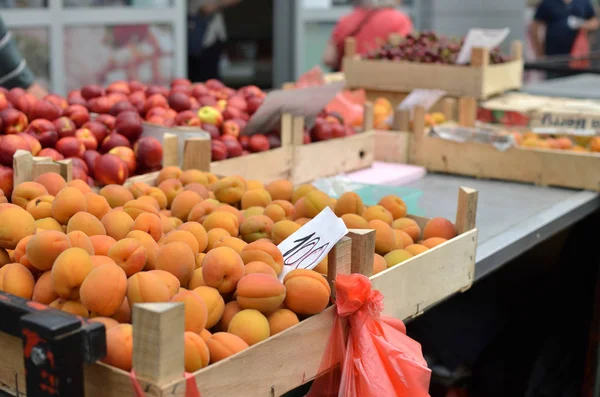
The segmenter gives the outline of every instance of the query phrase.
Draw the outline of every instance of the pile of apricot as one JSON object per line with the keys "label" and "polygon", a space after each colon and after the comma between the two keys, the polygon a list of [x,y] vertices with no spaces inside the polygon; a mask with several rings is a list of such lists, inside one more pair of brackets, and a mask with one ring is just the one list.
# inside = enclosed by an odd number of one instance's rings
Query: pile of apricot
{"label": "pile of apricot", "polygon": [[96,192],[80,179],[66,182],[56,173],[44,173],[35,180],[16,185],[9,198],[0,193],[0,290],[102,323],[107,329],[107,355],[103,362],[125,370],[132,368],[131,304],[156,302],[183,302],[185,314],[185,369],[192,372],[230,356],[294,325],[306,317],[320,313],[330,304],[330,287],[323,274],[327,273],[327,258],[313,270],[293,270],[281,282],[277,277],[282,271],[284,261],[277,245],[328,206],[351,228],[375,229],[376,233],[376,251],[373,262],[373,272],[378,273],[455,236],[454,225],[442,218],[434,218],[421,230],[415,221],[406,217],[406,205],[399,197],[385,196],[377,205],[366,207],[356,193],[348,192],[336,200],[311,185],[293,186],[289,181],[279,180],[266,185],[234,176],[219,179],[211,173],[168,167],[161,171],[154,187],[140,181],[129,186],[108,185]]}

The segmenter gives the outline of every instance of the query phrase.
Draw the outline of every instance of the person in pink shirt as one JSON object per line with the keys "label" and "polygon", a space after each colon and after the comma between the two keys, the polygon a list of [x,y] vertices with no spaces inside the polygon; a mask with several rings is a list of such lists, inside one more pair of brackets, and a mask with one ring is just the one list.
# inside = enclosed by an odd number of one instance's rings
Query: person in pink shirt
{"label": "person in pink shirt", "polygon": [[402,2],[398,0],[354,0],[355,6],[353,11],[339,20],[334,29],[323,55],[323,62],[334,71],[340,71],[344,52],[344,43],[346,38],[353,36],[356,40],[356,51],[361,54],[378,47],[378,40],[387,40],[390,34],[398,34],[405,36],[413,31],[413,24],[408,16],[395,8]]}

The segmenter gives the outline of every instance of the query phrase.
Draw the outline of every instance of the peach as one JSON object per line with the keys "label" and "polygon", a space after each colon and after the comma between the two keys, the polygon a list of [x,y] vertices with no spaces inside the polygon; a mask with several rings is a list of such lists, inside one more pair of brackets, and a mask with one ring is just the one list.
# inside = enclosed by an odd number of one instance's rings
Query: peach
{"label": "peach", "polygon": [[95,269],[99,267],[103,266],[107,264],[116,265],[115,261],[110,258],[110,257],[103,255],[91,255],[90,258],[93,268]]}
{"label": "peach", "polygon": [[241,198],[241,208],[245,209],[249,208],[253,206],[265,207],[271,203],[272,199],[269,193],[264,189],[255,189],[244,192]]}
{"label": "peach", "polygon": [[44,218],[36,220],[34,224],[36,231],[37,229],[42,230],[46,230],[63,231],[63,227],[54,218],[48,217],[49,218]]}
{"label": "peach", "polygon": [[126,212],[113,209],[103,216],[101,220],[102,223],[105,227],[107,235],[118,241],[126,237],[128,233],[133,229],[134,221]]}
{"label": "peach", "polygon": [[283,282],[286,288],[285,306],[297,314],[302,315],[311,315],[318,314],[326,308],[330,300],[331,290],[327,280],[320,274],[312,270],[302,269],[296,269],[286,275]]}
{"label": "peach", "polygon": [[447,241],[447,239],[439,237],[431,237],[421,242],[422,245],[430,249],[443,243]]}
{"label": "peach", "polygon": [[201,297],[196,292],[185,290],[181,290],[169,301],[174,302],[181,302],[184,304],[185,330],[192,332],[199,333],[206,327],[208,316],[207,306]]}
{"label": "peach", "polygon": [[49,306],[58,310],[78,316],[86,318],[90,318],[90,313],[81,302],[72,300],[65,300],[60,298],[50,303]]}
{"label": "peach", "polygon": [[88,183],[80,179],[74,179],[68,182],[67,183],[67,187],[70,187],[75,188],[85,195],[86,194],[92,192],[92,190]]}
{"label": "peach", "polygon": [[423,230],[423,240],[426,240],[432,237],[436,237],[443,238],[447,240],[454,238],[457,234],[455,226],[447,219],[437,217],[439,218],[433,218],[427,222]]}
{"label": "peach", "polygon": [[80,211],[87,211],[87,202],[83,193],[79,190],[73,187],[65,187],[56,195],[52,205],[52,213],[54,218],[62,224],[66,225],[71,217]]}
{"label": "peach", "polygon": [[195,256],[188,244],[180,241],[174,241],[159,247],[156,260],[156,269],[166,271],[177,277],[183,287],[188,284],[191,279],[195,269]]}
{"label": "peach", "polygon": [[228,328],[228,332],[238,336],[246,342],[250,346],[268,338],[270,335],[270,327],[267,319],[263,314],[256,310],[250,309],[245,309],[234,315],[229,324]]}
{"label": "peach", "polygon": [[156,183],[157,185],[168,179],[179,179],[181,176],[183,172],[179,167],[173,166],[168,166],[163,168],[162,168],[158,175]]}
{"label": "peach", "polygon": [[164,192],[160,189],[156,187],[152,187],[147,190],[146,196],[153,198],[157,203],[160,209],[162,210],[167,208],[168,200],[167,202],[167,197]]}
{"label": "peach", "polygon": [[103,324],[106,330],[107,331],[119,325],[119,323],[115,320],[111,318],[105,317],[94,317],[88,321]]}
{"label": "peach", "polygon": [[203,260],[202,269],[203,280],[207,285],[217,289],[221,293],[230,293],[235,291],[238,282],[244,275],[244,263],[238,253],[231,248],[223,246],[211,249]]}
{"label": "peach", "polygon": [[393,229],[387,223],[379,219],[375,219],[368,222],[368,226],[376,231],[376,239],[375,248],[376,252],[383,255],[395,249],[396,245],[396,236]]}
{"label": "peach", "polygon": [[260,261],[252,261],[245,265],[245,275],[254,274],[265,274],[270,276],[277,279],[277,275],[272,267],[265,263]]}
{"label": "peach", "polygon": [[301,198],[311,191],[316,190],[316,189],[313,185],[309,184],[303,184],[305,185],[301,185],[293,191],[291,202],[294,204]]}
{"label": "peach", "polygon": [[299,229],[302,227],[295,222],[288,220],[282,220],[275,223],[272,229],[271,234],[271,238],[274,244],[278,245]]}
{"label": "peach", "polygon": [[241,239],[229,236],[224,236],[219,240],[215,241],[214,245],[213,243],[213,248],[224,246],[234,249],[239,255],[243,249],[247,244],[242,240]]}
{"label": "peach", "polygon": [[206,216],[211,213],[218,208],[220,204],[217,200],[211,199],[207,199],[195,205],[190,212],[187,220],[190,221],[203,222]]}
{"label": "peach", "polygon": [[0,291],[6,292],[20,297],[26,299],[30,300],[33,295],[35,284],[34,278],[31,272],[23,265],[19,263],[10,263],[0,268]]}
{"label": "peach", "polygon": [[195,192],[191,191],[183,191],[176,196],[172,201],[170,208],[172,212],[172,216],[176,217],[182,220],[182,221],[186,221],[192,209],[196,204],[200,203],[203,199],[200,195]]}
{"label": "peach", "polygon": [[293,193],[293,185],[290,181],[286,180],[278,180],[272,182],[268,184],[265,188],[270,195],[273,200],[283,200],[291,202]]}
{"label": "peach", "polygon": [[11,201],[14,204],[19,206],[24,209],[26,208],[28,203],[36,198],[49,194],[46,188],[42,184],[35,182],[23,182],[18,185],[14,187],[12,194]]}
{"label": "peach", "polygon": [[150,213],[158,216],[159,213],[157,208],[155,206],[140,199],[135,199],[128,202],[123,206],[123,211],[129,215],[134,221],[140,214],[145,213]]}
{"label": "peach", "polygon": [[67,235],[61,232],[50,230],[46,230],[32,236],[27,243],[26,253],[29,261],[36,269],[43,271],[50,270],[58,256],[66,250],[71,247],[71,243]]}
{"label": "peach", "polygon": [[246,188],[244,181],[237,177],[233,176],[229,176],[222,179],[216,182],[213,189],[215,196],[217,200],[223,203],[233,204],[237,203],[241,200]]}
{"label": "peach", "polygon": [[84,233],[80,231],[70,231],[67,235],[71,244],[71,247],[78,247],[84,249],[90,256],[95,254],[93,246],[88,236]]}
{"label": "peach", "polygon": [[148,213],[142,213],[135,219],[132,230],[138,230],[144,232],[148,234],[157,242],[162,238],[163,234],[162,222],[159,216],[154,214]]}
{"label": "peach", "polygon": [[272,267],[276,274],[278,275],[282,272],[284,262],[282,253],[279,250],[273,243],[267,240],[260,240],[249,244],[242,250],[241,257],[245,265],[254,261],[260,261],[265,263]]}
{"label": "peach", "polygon": [[184,332],[184,368],[187,373],[192,373],[206,367],[209,363],[209,350],[203,338],[198,334],[191,332]]}
{"label": "peach", "polygon": [[202,268],[200,267],[194,270],[192,277],[189,282],[187,287],[191,290],[193,290],[201,286],[206,286],[206,284],[204,281],[202,274]]}
{"label": "peach", "polygon": [[132,370],[133,344],[133,327],[129,324],[120,324],[106,331],[106,335],[107,353],[105,357],[102,361],[104,363],[128,372]]}
{"label": "peach", "polygon": [[159,246],[157,242],[148,234],[142,231],[137,230],[133,230],[127,234],[126,238],[132,238],[139,241],[146,250],[146,262],[143,270],[152,270],[156,268],[156,263]]}
{"label": "peach", "polygon": [[348,229],[367,229],[369,228],[368,221],[365,220],[362,216],[354,214],[345,214],[340,217]]}
{"label": "peach", "polygon": [[167,199],[167,208],[171,207],[173,201],[177,195],[184,191],[181,182],[177,179],[168,179],[158,184],[158,188],[164,193]]}
{"label": "peach", "polygon": [[168,302],[172,296],[168,286],[161,277],[151,272],[140,272],[131,276],[127,281],[127,289],[126,293],[128,302],[132,305],[139,303]]}
{"label": "peach", "polygon": [[204,172],[196,169],[189,169],[184,171],[183,171],[179,179],[184,186],[193,183],[198,183],[207,187],[208,183],[208,179]]}
{"label": "peach", "polygon": [[67,233],[77,230],[81,231],[88,236],[102,235],[106,235],[106,230],[104,226],[100,220],[91,214],[87,212],[80,211],[72,216],[69,220],[67,224]]}
{"label": "peach", "polygon": [[394,220],[405,217],[407,213],[407,209],[406,204],[400,197],[389,195],[382,198],[377,204],[381,206],[388,210],[392,215]]}
{"label": "peach", "polygon": [[71,247],[63,251],[55,260],[51,272],[52,284],[55,291],[62,299],[71,300],[78,300],[80,286],[93,269],[93,266],[89,254],[81,248],[77,247]]}
{"label": "peach", "polygon": [[347,192],[341,195],[336,203],[334,211],[337,216],[341,217],[346,214],[362,215],[364,210],[364,205],[362,200],[359,195],[354,192]]}
{"label": "peach", "polygon": [[186,222],[179,226],[177,230],[190,232],[196,239],[198,246],[198,252],[202,252],[206,249],[208,242],[208,238],[206,229],[200,223],[196,222]]}
{"label": "peach", "polygon": [[317,190],[311,190],[303,197],[296,202],[295,205],[296,212],[295,213],[295,217],[298,218],[306,217],[307,218],[313,218],[319,214],[322,210],[331,205],[331,199],[328,195],[321,191]]}
{"label": "peach", "polygon": [[413,240],[412,239],[408,234],[403,231],[396,229],[391,229],[394,231],[396,238],[396,249],[402,249],[408,246],[409,245],[413,244]]}
{"label": "peach", "polygon": [[241,238],[245,241],[249,243],[265,238],[268,239],[271,237],[271,233],[274,223],[270,218],[264,215],[257,215],[246,219],[240,226],[240,232]]}
{"label": "peach", "polygon": [[286,289],[282,283],[276,278],[266,274],[256,273],[251,273],[242,277],[238,283],[236,292],[238,305],[243,309],[254,309],[259,311],[264,314],[268,314],[276,310],[284,301],[286,293]]}
{"label": "peach", "polygon": [[405,261],[413,257],[413,254],[403,249],[397,249],[387,253],[384,257],[388,268],[392,267]]}
{"label": "peach", "polygon": [[392,226],[395,229],[402,230],[410,236],[413,241],[418,241],[421,234],[421,230],[417,223],[413,219],[407,218],[400,218],[393,221]]}
{"label": "peach", "polygon": [[86,193],[85,196],[87,203],[87,212],[93,215],[99,220],[101,220],[103,216],[111,210],[111,208],[106,198],[98,194],[94,193]]}
{"label": "peach", "polygon": [[269,315],[267,318],[270,328],[270,335],[272,336],[289,328],[299,323],[299,320],[296,314],[292,311],[288,309],[283,308],[277,310]]}
{"label": "peach", "polygon": [[104,186],[100,191],[99,194],[105,198],[112,209],[113,208],[123,206],[128,202],[135,199],[133,195],[126,187],[114,184]]}
{"label": "peach", "polygon": [[231,236],[227,230],[220,228],[216,228],[207,232],[207,246],[205,252],[208,252],[213,249],[216,242],[221,240],[225,237],[231,237]]}
{"label": "peach", "polygon": [[81,300],[84,306],[90,311],[102,316],[108,317],[114,315],[120,307],[125,297],[127,289],[127,278],[122,268],[115,264],[115,265],[108,263],[91,271],[84,280],[79,291]]}
{"label": "peach", "polygon": [[47,172],[38,176],[35,181],[45,187],[49,195],[55,196],[62,188],[66,187],[66,182],[63,177],[59,174],[54,172]]}
{"label": "peach", "polygon": [[226,230],[231,236],[236,237],[238,236],[239,228],[239,223],[237,218],[232,214],[228,212],[220,211],[218,209],[211,213],[212,214],[207,215],[202,224],[205,230],[209,231],[216,228],[221,228]]}
{"label": "peach", "polygon": [[374,254],[373,271],[373,275],[381,272],[387,269],[387,264],[385,260],[382,256],[378,254]]}
{"label": "peach", "polygon": [[263,214],[268,217],[274,222],[278,222],[286,219],[286,214],[284,209],[280,205],[274,204],[269,204],[264,210]]}
{"label": "peach", "polygon": [[236,335],[226,332],[219,332],[212,335],[206,342],[210,355],[210,362],[213,363],[223,360],[235,354],[240,352],[249,347],[249,345],[241,338]]}
{"label": "peach", "polygon": [[222,316],[225,308],[225,303],[222,297],[217,289],[207,286],[200,286],[192,290],[202,299],[206,305],[208,313],[206,328],[212,328],[218,323]]}
{"label": "peach", "polygon": [[32,200],[27,204],[26,209],[33,217],[36,220],[52,217],[52,204],[55,196],[48,195],[44,195],[36,198]]}
{"label": "peach", "polygon": [[123,269],[128,278],[129,277],[143,269],[146,263],[147,257],[147,253],[145,248],[140,241],[132,238],[124,238],[112,246],[107,255],[116,262],[115,263]]}
{"label": "peach", "polygon": [[166,285],[168,289],[170,294],[169,299],[176,295],[179,290],[181,286],[180,282],[175,276],[170,273],[166,271],[160,270],[152,270],[147,273],[153,274],[159,277]]}
{"label": "peach", "polygon": [[414,256],[418,255],[428,250],[429,248],[423,245],[419,244],[413,244],[406,246],[403,248]]}
{"label": "peach", "polygon": [[363,213],[363,218],[368,221],[375,220],[380,220],[386,223],[391,226],[393,221],[393,217],[390,211],[380,205],[376,205],[367,208]]}

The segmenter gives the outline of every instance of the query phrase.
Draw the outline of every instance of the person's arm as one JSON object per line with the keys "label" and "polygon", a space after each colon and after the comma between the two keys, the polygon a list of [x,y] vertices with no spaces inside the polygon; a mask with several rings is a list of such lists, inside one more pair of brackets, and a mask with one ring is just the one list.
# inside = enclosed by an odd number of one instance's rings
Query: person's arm
{"label": "person's arm", "polygon": [[323,53],[322,60],[323,64],[332,69],[336,68],[338,63],[338,59],[339,59],[337,47],[331,40],[329,40]]}
{"label": "person's arm", "polygon": [[596,15],[595,11],[592,4],[589,1],[586,6],[585,13],[585,21],[580,28],[587,31],[594,31],[600,28],[600,21]]}
{"label": "person's arm", "polygon": [[537,57],[541,57],[544,56],[544,44],[543,39],[540,38],[542,30],[545,28],[545,24],[542,22],[534,20],[531,23],[529,27],[529,34],[534,52]]}
{"label": "person's arm", "polygon": [[0,86],[4,87],[8,89],[19,87],[26,89],[30,87],[34,84],[35,78],[21,54],[12,35],[8,30],[2,18],[0,18]]}

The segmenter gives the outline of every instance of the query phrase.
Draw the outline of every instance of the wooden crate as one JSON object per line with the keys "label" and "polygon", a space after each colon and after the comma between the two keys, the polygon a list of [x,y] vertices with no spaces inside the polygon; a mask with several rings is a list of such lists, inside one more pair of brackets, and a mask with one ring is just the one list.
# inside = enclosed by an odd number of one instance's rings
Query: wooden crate
{"label": "wooden crate", "polygon": [[[498,150],[493,145],[477,142],[466,142],[460,143],[429,136],[424,124],[424,109],[417,106],[414,110],[414,120],[412,132],[378,131],[376,135],[376,160],[405,163],[422,166],[431,171],[470,176],[479,178],[526,182],[544,186],[555,186],[600,191],[600,153],[578,152],[550,149],[536,149],[512,147],[505,151]],[[461,98],[458,121],[460,125],[471,126],[475,125],[476,101],[471,98]]]}
{"label": "wooden crate", "polygon": [[[202,397],[240,396],[251,397],[279,396],[317,377],[321,361],[334,320],[335,310],[332,306],[288,329],[231,357],[192,374]],[[473,283],[477,237],[475,226],[477,191],[461,187],[458,198],[458,206],[455,225],[459,233],[457,237],[376,275],[370,277],[374,287],[384,295],[384,314],[407,320],[419,315],[429,307],[453,294],[468,289]],[[182,304],[137,304],[133,309],[133,322],[135,339],[133,364],[135,372],[146,396],[163,396],[176,397],[185,395],[183,336],[184,325]],[[333,282],[336,274],[361,273],[368,275],[372,272],[375,232],[371,230],[353,230],[334,247],[329,256],[329,283]],[[107,396],[134,396],[130,374],[102,363],[98,363],[84,367],[86,397]],[[0,333],[0,388],[12,394],[24,393],[23,345],[20,339]],[[423,227],[427,218],[412,217]]]}
{"label": "wooden crate", "polygon": [[471,65],[452,65],[419,63],[399,61],[365,60],[360,58],[356,55],[354,39],[349,37],[346,42],[345,57],[343,61],[343,69],[347,86],[351,89],[364,88],[370,100],[375,96],[382,96],[390,99],[393,103],[397,103],[413,89],[440,89],[446,91],[447,95],[452,97],[471,96],[480,99],[485,99],[491,96],[522,87],[523,64],[522,49],[522,44],[518,41],[513,42],[511,54],[513,60],[505,63],[489,65],[489,50],[478,48],[473,49]]}

